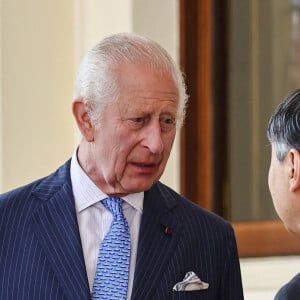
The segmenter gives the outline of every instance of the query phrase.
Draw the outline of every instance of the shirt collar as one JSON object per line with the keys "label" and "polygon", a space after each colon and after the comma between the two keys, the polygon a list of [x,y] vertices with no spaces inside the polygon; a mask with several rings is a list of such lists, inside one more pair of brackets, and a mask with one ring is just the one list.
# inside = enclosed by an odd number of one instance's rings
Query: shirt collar
{"label": "shirt collar", "polygon": [[[105,193],[101,191],[87,175],[83,170],[79,164],[77,158],[77,149],[73,154],[71,161],[71,166],[70,171],[73,193],[75,201],[75,206],[78,213],[90,206],[91,206],[108,197]],[[143,206],[144,192],[140,192],[138,193],[130,194],[121,198],[128,204],[133,207],[141,213],[143,210]]]}

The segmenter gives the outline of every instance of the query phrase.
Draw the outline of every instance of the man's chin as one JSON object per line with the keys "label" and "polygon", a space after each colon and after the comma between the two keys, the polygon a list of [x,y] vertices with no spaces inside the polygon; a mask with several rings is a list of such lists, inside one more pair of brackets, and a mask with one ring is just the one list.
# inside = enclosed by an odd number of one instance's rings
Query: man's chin
{"label": "man's chin", "polygon": [[152,181],[152,182],[146,184],[144,183],[139,183],[132,185],[132,184],[127,186],[127,188],[125,189],[128,194],[143,192],[148,190],[153,186],[156,181]]}

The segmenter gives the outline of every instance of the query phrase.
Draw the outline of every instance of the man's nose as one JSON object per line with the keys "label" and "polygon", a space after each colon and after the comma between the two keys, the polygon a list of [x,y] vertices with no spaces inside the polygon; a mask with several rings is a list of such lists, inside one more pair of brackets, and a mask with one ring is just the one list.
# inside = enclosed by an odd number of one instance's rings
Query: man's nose
{"label": "man's nose", "polygon": [[158,154],[162,153],[164,147],[162,139],[162,133],[161,128],[159,122],[156,122],[147,128],[149,129],[145,131],[145,142],[144,146],[145,146],[154,154]]}

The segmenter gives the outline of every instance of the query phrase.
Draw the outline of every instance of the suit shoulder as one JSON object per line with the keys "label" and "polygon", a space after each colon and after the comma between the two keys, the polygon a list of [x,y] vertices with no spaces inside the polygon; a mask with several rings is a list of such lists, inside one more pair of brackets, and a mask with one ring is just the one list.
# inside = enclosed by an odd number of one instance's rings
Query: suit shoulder
{"label": "suit shoulder", "polygon": [[61,180],[63,183],[63,179],[65,175],[66,170],[69,170],[67,163],[61,167],[53,173],[49,175],[22,186],[16,188],[6,192],[0,195],[0,210],[6,206],[15,204],[16,206],[18,202],[26,202],[28,198],[32,198],[33,192],[38,196],[39,194],[44,195],[47,193],[54,193],[56,189],[55,190],[55,186],[59,186]]}
{"label": "suit shoulder", "polygon": [[27,194],[31,192],[40,182],[40,181],[44,179],[41,178],[34,181],[25,185],[15,188],[2,194],[0,194],[0,208],[6,204],[12,199],[20,198],[24,197],[24,194]]}

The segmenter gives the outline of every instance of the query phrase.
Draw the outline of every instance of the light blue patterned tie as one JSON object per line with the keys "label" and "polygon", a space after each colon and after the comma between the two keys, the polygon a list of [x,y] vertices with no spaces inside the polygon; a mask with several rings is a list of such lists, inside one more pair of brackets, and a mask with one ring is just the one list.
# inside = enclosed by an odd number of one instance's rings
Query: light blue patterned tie
{"label": "light blue patterned tie", "polygon": [[128,284],[130,261],[130,235],[128,223],[122,212],[122,206],[123,200],[115,197],[109,197],[102,201],[103,205],[113,214],[113,220],[109,231],[105,237],[100,247],[98,258],[96,271],[92,293],[92,299],[96,299],[119,300],[126,299]]}

